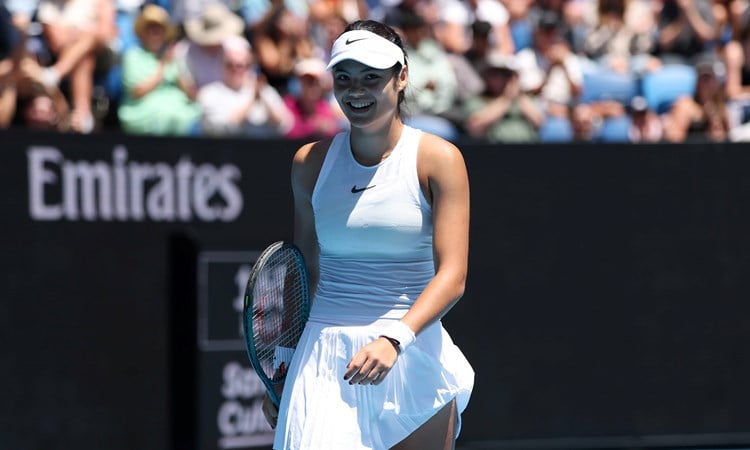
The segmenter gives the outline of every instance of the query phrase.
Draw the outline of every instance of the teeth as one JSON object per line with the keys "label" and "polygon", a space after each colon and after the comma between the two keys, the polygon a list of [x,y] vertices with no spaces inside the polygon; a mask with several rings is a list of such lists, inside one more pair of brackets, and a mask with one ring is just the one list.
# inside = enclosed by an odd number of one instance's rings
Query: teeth
{"label": "teeth", "polygon": [[357,101],[352,101],[348,103],[354,108],[364,108],[369,106],[373,103],[371,102]]}

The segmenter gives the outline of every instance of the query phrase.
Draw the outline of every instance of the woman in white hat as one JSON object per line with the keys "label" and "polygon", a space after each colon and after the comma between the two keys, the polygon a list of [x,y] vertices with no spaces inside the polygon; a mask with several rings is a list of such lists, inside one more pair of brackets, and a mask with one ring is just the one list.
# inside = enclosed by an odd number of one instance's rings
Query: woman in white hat
{"label": "woman in white hat", "polygon": [[267,418],[276,428],[274,449],[452,449],[460,426],[460,414],[467,405],[473,385],[474,372],[439,320],[463,295],[467,271],[469,212],[469,189],[467,173],[460,151],[451,143],[403,124],[401,106],[408,81],[408,66],[400,37],[389,27],[374,21],[360,21],[350,24],[334,44],[330,61],[336,98],[352,128],[336,137],[304,145],[295,155],[292,169],[295,221],[295,243],[302,249],[309,267],[314,294],[309,321],[291,361],[278,413],[268,401],[263,405]]}
{"label": "woman in white hat", "polygon": [[200,118],[200,110],[187,94],[187,82],[183,77],[173,55],[173,40],[176,29],[171,25],[169,15],[166,10],[156,5],[150,4],[145,7],[137,19],[135,25],[135,32],[142,45],[129,48],[123,56],[123,98],[118,111],[119,120],[124,131],[135,134],[180,135],[191,133]]}

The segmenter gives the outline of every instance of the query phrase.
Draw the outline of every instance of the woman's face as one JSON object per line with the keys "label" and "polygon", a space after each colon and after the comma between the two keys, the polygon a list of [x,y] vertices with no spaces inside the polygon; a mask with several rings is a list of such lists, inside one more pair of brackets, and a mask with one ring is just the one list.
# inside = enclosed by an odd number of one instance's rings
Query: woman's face
{"label": "woman's face", "polygon": [[148,23],[144,30],[144,39],[143,46],[151,52],[155,53],[159,52],[166,41],[166,29],[162,25],[154,23]]}
{"label": "woman's face", "polygon": [[399,76],[395,76],[392,68],[382,70],[373,68],[352,60],[345,60],[333,67],[333,80],[334,95],[342,110],[353,127],[363,128],[373,126],[383,126],[396,115],[398,103],[398,93],[406,87],[407,79],[407,70],[402,70]]}

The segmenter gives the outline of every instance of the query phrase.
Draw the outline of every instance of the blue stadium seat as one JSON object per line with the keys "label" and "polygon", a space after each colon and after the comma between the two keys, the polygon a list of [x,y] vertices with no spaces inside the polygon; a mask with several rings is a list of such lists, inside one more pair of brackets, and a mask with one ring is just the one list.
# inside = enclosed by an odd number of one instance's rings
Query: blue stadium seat
{"label": "blue stadium seat", "polygon": [[512,22],[510,26],[511,35],[514,42],[515,52],[517,52],[526,48],[531,48],[533,45],[533,26],[529,19],[521,19]]}
{"label": "blue stadium seat", "polygon": [[604,120],[598,138],[599,141],[606,142],[629,142],[629,132],[631,124],[631,119],[626,115],[616,117],[611,117]]}
{"label": "blue stadium seat", "polygon": [[607,70],[598,70],[591,73],[584,74],[583,83],[583,91],[581,95],[581,101],[584,103],[590,103],[595,101],[612,100],[625,104],[629,103],[631,99],[639,93],[639,87],[637,79],[631,75],[619,73]]}
{"label": "blue stadium seat", "polygon": [[651,108],[660,114],[667,112],[677,98],[686,95],[692,96],[695,91],[697,76],[695,69],[692,66],[680,64],[666,65],[657,71],[644,75],[641,85],[642,92]]}
{"label": "blue stadium seat", "polygon": [[547,116],[544,123],[540,128],[539,133],[540,141],[545,143],[564,142],[569,142],[573,140],[574,135],[572,126],[569,120],[565,118]]}

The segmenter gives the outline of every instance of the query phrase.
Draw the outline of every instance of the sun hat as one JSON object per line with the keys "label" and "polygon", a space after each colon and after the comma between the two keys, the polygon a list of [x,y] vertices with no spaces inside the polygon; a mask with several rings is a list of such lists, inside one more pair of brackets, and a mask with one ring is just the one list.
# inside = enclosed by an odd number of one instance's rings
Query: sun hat
{"label": "sun hat", "polygon": [[353,30],[344,33],[336,39],[332,47],[331,55],[331,59],[326,68],[330,69],[341,61],[348,60],[353,60],[376,69],[389,69],[399,62],[403,67],[405,64],[404,52],[399,46],[388,40],[372,32],[364,30]]}
{"label": "sun hat", "polygon": [[168,40],[175,36],[177,30],[176,29],[171,22],[169,14],[164,8],[154,4],[148,4],[143,9],[138,16],[134,25],[134,30],[137,37],[142,41],[145,39],[145,29],[150,24],[155,24],[165,28]]}
{"label": "sun hat", "polygon": [[212,3],[203,8],[200,15],[192,19],[187,20],[184,24],[185,32],[188,38],[192,41],[200,45],[221,45],[224,40],[231,36],[240,35],[244,29],[244,22],[240,17],[231,11],[223,3]]}

